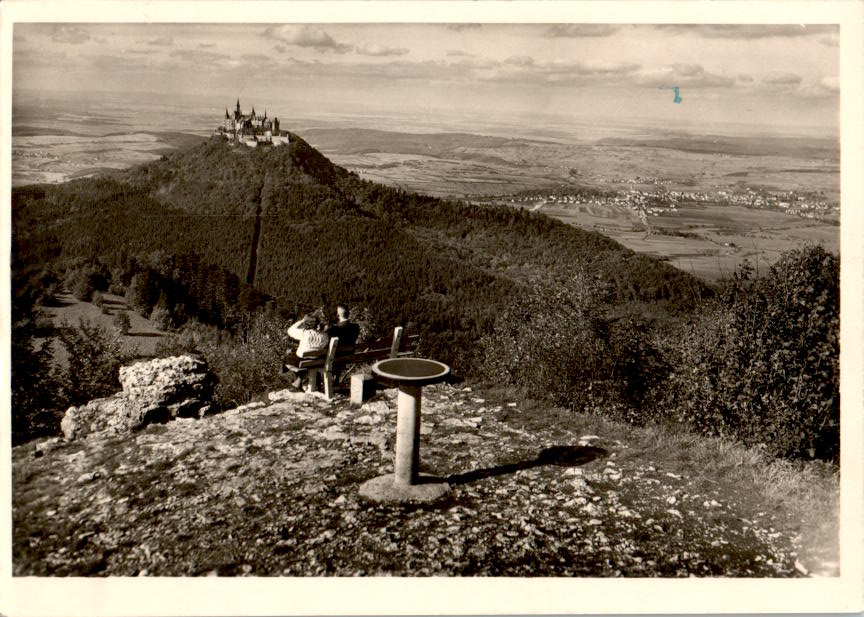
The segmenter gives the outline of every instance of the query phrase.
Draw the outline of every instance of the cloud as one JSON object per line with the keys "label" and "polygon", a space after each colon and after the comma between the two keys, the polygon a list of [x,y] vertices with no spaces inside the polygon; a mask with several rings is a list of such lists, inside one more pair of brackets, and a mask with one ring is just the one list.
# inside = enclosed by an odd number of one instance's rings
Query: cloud
{"label": "cloud", "polygon": [[384,56],[400,56],[408,54],[410,51],[406,48],[393,48],[374,44],[356,48],[356,52],[362,55],[383,57]]}
{"label": "cloud", "polygon": [[213,43],[200,43],[199,46],[199,48],[211,48],[215,47],[215,44]]}
{"label": "cloud", "polygon": [[754,79],[751,75],[747,74],[739,74],[737,77],[738,81],[744,83],[751,83],[755,80]]}
{"label": "cloud", "polygon": [[472,53],[462,50],[446,50],[446,56],[451,57],[468,57],[466,58],[476,57],[476,54]]}
{"label": "cloud", "polygon": [[79,27],[64,25],[54,25],[51,32],[51,37],[53,41],[61,43],[74,44],[81,44],[91,39],[91,35]]}
{"label": "cloud", "polygon": [[839,33],[832,33],[819,39],[819,43],[826,46],[833,47],[839,47]]}
{"label": "cloud", "polygon": [[762,78],[762,82],[767,84],[784,86],[789,85],[798,85],[802,80],[802,76],[792,73],[785,73],[773,72],[775,73],[770,73]]}
{"label": "cloud", "polygon": [[477,23],[452,23],[450,24],[446,24],[447,28],[458,32],[470,30],[476,30],[481,28],[483,24]]}
{"label": "cloud", "polygon": [[183,49],[170,52],[170,57],[175,58],[181,61],[202,64],[219,62],[229,60],[230,56],[218,52],[196,49]]}
{"label": "cloud", "polygon": [[836,98],[840,90],[840,85],[838,77],[825,77],[817,81],[804,81],[797,87],[787,92],[790,94],[799,97],[811,99],[818,98],[824,99],[829,98]]}
{"label": "cloud", "polygon": [[163,36],[150,40],[146,41],[146,44],[154,46],[169,46],[173,45],[173,37],[169,36]]}
{"label": "cloud", "polygon": [[612,83],[629,78],[640,69],[640,65],[633,63],[579,62],[565,62],[561,61],[541,62],[529,56],[511,56],[502,62],[477,68],[478,78],[487,81],[512,82],[522,84],[567,85],[579,86],[600,83]]}
{"label": "cloud", "polygon": [[274,47],[279,53],[283,53],[286,51],[286,47],[280,44],[276,44]]}
{"label": "cloud", "polygon": [[267,27],[264,31],[263,36],[280,42],[284,44],[300,47],[311,48],[319,51],[332,52],[343,54],[353,50],[354,46],[341,44],[336,41],[326,32],[318,27],[307,25],[280,25]]}
{"label": "cloud", "polygon": [[555,24],[548,27],[546,31],[547,36],[554,37],[578,38],[589,37],[604,37],[612,35],[620,29],[620,26],[611,24],[597,24],[588,23],[584,24]]}
{"label": "cloud", "polygon": [[651,71],[644,72],[637,77],[636,81],[639,85],[647,87],[684,87],[697,89],[706,88],[726,88],[734,86],[735,80],[727,76],[708,72],[699,64],[673,64]]}
{"label": "cloud", "polygon": [[516,66],[529,67],[534,65],[535,61],[532,57],[528,56],[511,56],[504,60],[504,64],[512,65]]}
{"label": "cloud", "polygon": [[257,63],[262,64],[269,64],[272,60],[270,57],[264,54],[256,53],[247,53],[241,55],[240,58],[245,61],[253,64]]}
{"label": "cloud", "polygon": [[820,80],[819,85],[827,91],[833,93],[839,93],[840,89],[840,83],[838,77],[825,77]]}
{"label": "cloud", "polygon": [[662,24],[655,27],[660,29],[680,33],[694,33],[707,38],[748,39],[758,39],[774,37],[794,37],[830,33],[836,31],[836,26],[815,25],[773,24]]}

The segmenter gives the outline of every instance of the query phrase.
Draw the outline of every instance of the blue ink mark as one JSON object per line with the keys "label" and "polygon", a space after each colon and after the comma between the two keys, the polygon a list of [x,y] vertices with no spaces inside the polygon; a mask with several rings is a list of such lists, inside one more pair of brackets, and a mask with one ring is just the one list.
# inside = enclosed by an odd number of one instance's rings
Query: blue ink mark
{"label": "blue ink mark", "polygon": [[678,85],[673,87],[674,97],[673,101],[676,105],[681,103],[683,99],[679,96],[679,89]]}

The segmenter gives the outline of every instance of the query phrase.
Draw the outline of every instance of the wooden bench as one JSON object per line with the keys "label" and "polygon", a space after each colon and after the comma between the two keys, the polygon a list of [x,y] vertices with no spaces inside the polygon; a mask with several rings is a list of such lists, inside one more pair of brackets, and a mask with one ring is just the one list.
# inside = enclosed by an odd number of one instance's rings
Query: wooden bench
{"label": "wooden bench", "polygon": [[296,364],[285,364],[283,368],[298,375],[308,373],[308,393],[317,391],[319,374],[323,381],[325,397],[330,401],[333,397],[335,388],[334,375],[336,371],[348,369],[353,366],[372,363],[382,359],[410,356],[415,353],[419,340],[419,335],[403,336],[403,327],[395,327],[392,338],[378,339],[365,344],[363,349],[338,349],[338,338],[331,338],[327,355],[313,358],[298,358]]}

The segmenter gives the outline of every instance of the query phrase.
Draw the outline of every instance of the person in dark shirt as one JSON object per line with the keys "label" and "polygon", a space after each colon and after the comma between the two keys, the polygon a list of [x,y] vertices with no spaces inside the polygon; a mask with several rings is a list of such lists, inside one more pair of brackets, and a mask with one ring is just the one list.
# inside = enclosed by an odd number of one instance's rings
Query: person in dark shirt
{"label": "person in dark shirt", "polygon": [[335,337],[338,338],[338,349],[354,349],[360,330],[358,324],[349,320],[349,310],[347,306],[343,304],[339,304],[336,309],[338,319],[337,323],[332,326],[328,329],[327,333],[331,339]]}

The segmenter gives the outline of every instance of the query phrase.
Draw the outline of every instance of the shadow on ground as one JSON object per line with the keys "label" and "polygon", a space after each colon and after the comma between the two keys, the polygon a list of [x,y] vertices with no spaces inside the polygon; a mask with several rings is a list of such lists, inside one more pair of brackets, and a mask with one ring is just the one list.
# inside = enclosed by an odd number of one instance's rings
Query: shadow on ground
{"label": "shadow on ground", "polygon": [[564,467],[571,467],[584,465],[598,458],[605,457],[608,453],[605,449],[591,446],[556,446],[543,449],[535,459],[506,464],[488,468],[474,470],[466,473],[451,475],[444,480],[452,485],[461,485],[491,477],[510,474],[520,471],[537,467],[549,465]]}

